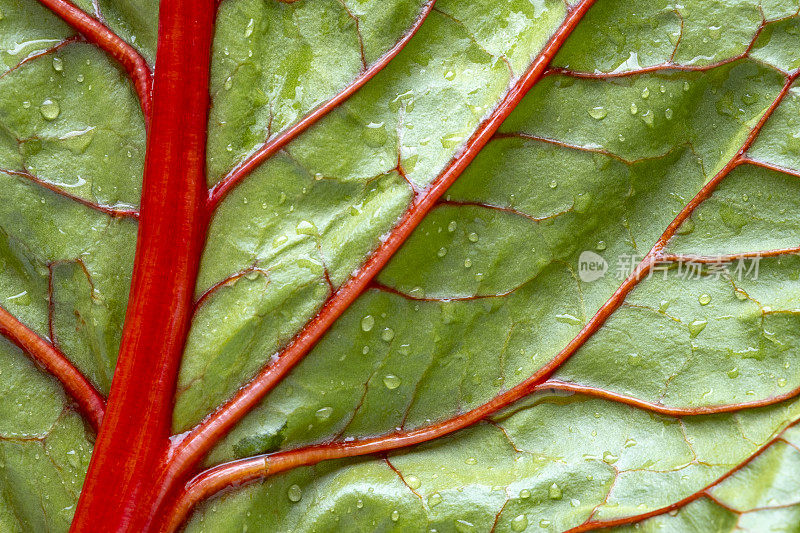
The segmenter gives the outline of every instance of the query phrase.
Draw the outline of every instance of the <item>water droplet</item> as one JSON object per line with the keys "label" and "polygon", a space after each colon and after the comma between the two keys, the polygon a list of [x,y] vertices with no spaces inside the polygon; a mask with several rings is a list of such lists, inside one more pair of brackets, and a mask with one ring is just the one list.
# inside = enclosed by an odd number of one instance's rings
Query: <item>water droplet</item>
{"label": "water droplet", "polygon": [[601,240],[597,242],[595,248],[597,249],[595,250],[601,251],[605,250],[607,247],[607,245],[605,241],[603,241]]}
{"label": "water droplet", "polygon": [[474,524],[465,520],[455,520],[455,528],[458,533],[472,533],[476,529]]}
{"label": "water droplet", "polygon": [[284,244],[288,241],[288,236],[285,235],[281,235],[276,237],[273,241],[273,247],[278,247]]}
{"label": "water droplet", "polygon": [[368,332],[372,330],[376,321],[372,315],[367,315],[362,318],[361,323],[361,327],[364,332]]}
{"label": "water droplet", "polygon": [[648,99],[650,95],[650,91],[648,87],[646,87],[642,90],[641,95],[641,97],[644,99]]}
{"label": "water droplet", "polygon": [[399,520],[400,516],[400,515],[399,511],[395,510],[391,513],[391,519],[393,522],[397,522]]}
{"label": "water droplet", "polygon": [[570,505],[573,507],[579,507],[581,504],[580,500],[574,498],[570,500]]}
{"label": "water droplet", "polygon": [[664,112],[665,117],[667,120],[671,120],[673,117],[673,111],[671,108],[667,108]]}
{"label": "water droplet", "polygon": [[625,448],[629,448],[637,445],[637,441],[636,440],[632,438],[628,438],[625,443],[624,446]]}
{"label": "water droplet", "polygon": [[302,220],[297,224],[296,229],[296,234],[315,236],[319,235],[318,229],[312,221]]}
{"label": "water droplet", "polygon": [[405,478],[406,480],[407,485],[413,490],[420,488],[421,484],[421,483],[420,479],[415,476],[412,475]]}
{"label": "water droplet", "polygon": [[429,506],[430,507],[434,507],[441,503],[442,501],[442,496],[437,492],[433,492],[435,493],[430,494],[427,501]]}
{"label": "water droplet", "polygon": [[703,330],[707,324],[707,320],[703,319],[698,319],[689,324],[688,328],[691,337],[694,338],[698,336]]}
{"label": "water droplet", "polygon": [[630,112],[632,115],[636,115],[638,112],[638,107],[636,103],[634,101],[630,106]]}
{"label": "water droplet", "polygon": [[747,92],[742,96],[742,101],[746,104],[751,105],[757,102],[758,100],[758,95]]}
{"label": "water droplet", "polygon": [[53,68],[56,72],[62,72],[64,67],[63,65],[63,61],[60,57],[56,56],[54,56],[52,60],[52,64]]}
{"label": "water droplet", "polygon": [[443,247],[441,247],[437,252],[437,256],[440,258],[442,258],[446,256],[447,252],[447,248]]}
{"label": "water droplet", "polygon": [[446,80],[451,81],[455,79],[456,75],[456,73],[452,70],[447,70],[449,71],[445,72],[444,77]]}
{"label": "water droplet", "polygon": [[387,389],[392,390],[397,389],[401,384],[401,380],[399,377],[392,374],[388,374],[383,378],[383,382]]}
{"label": "water droplet", "polygon": [[550,526],[551,522],[550,520],[545,519],[541,519],[539,522],[539,526],[542,528],[546,528]]}
{"label": "water droplet", "polygon": [[251,18],[248,23],[245,30],[244,35],[245,38],[249,37],[253,34],[255,22],[254,19]]}
{"label": "water droplet", "polygon": [[597,120],[601,120],[607,116],[607,112],[603,106],[597,106],[589,110],[589,115],[593,118]]}
{"label": "water droplet", "polygon": [[460,134],[448,134],[441,138],[441,143],[444,148],[453,148],[461,143],[464,137]]}
{"label": "water droplet", "polygon": [[287,493],[288,499],[293,503],[299,502],[302,498],[302,490],[299,485],[294,484],[289,487]]}
{"label": "water droplet", "polygon": [[691,86],[690,87],[690,83],[687,81],[685,81],[683,87],[684,91],[689,91]]}
{"label": "water droplet", "polygon": [[224,82],[223,86],[225,90],[230,90],[233,86],[233,80],[231,76],[228,76]]}
{"label": "water droplet", "polygon": [[716,40],[720,38],[722,32],[721,31],[721,26],[710,26],[708,29],[708,33],[711,38]]}
{"label": "water droplet", "polygon": [[362,137],[366,144],[372,147],[380,147],[384,146],[388,138],[388,136],[384,122],[376,123],[371,121],[362,131]]}
{"label": "water droplet", "polygon": [[258,271],[254,270],[249,270],[251,271],[246,272],[244,276],[247,280],[253,281],[257,279],[260,275]]}
{"label": "water droplet", "polygon": [[549,186],[552,190],[553,189],[557,188],[558,184],[559,183],[555,180],[551,180],[553,181],[550,181]]}
{"label": "water droplet", "polygon": [[557,321],[573,325],[578,325],[582,324],[582,321],[576,317],[570,314],[560,314],[555,316]]}
{"label": "water droplet", "polygon": [[527,499],[531,497],[531,492],[527,489],[522,489],[519,494],[519,498],[522,499]]}
{"label": "water droplet", "polygon": [[468,235],[468,240],[473,243],[478,242],[479,238],[478,234],[474,232],[473,232]]}
{"label": "water droplet", "polygon": [[642,120],[644,121],[646,125],[652,127],[654,123],[654,115],[652,111],[651,110],[647,110],[644,114],[641,115]]}
{"label": "water droplet", "polygon": [[457,225],[456,221],[450,221],[450,223],[448,225],[448,231],[452,233],[453,232],[457,229]]}
{"label": "water droplet", "polygon": [[472,261],[470,258],[466,258],[464,261],[464,267],[466,268],[470,268],[472,265]]}
{"label": "water droplet", "polygon": [[30,108],[31,104],[30,101],[23,101],[22,103],[22,107],[26,109]]}
{"label": "water droplet", "polygon": [[788,381],[784,378],[779,378],[777,381],[777,383],[778,387],[782,388],[786,386],[787,382]]}
{"label": "water droplet", "polygon": [[360,499],[358,499],[356,503],[356,507],[359,509],[363,508],[364,504],[362,500]]}
{"label": "water droplet", "polygon": [[728,371],[727,374],[729,378],[734,379],[739,376],[739,370],[736,366],[734,368]]}
{"label": "water droplet", "polygon": [[78,74],[78,77],[77,75],[76,80],[80,83],[82,83],[84,80],[85,79],[83,74]]}
{"label": "water droplet", "polygon": [[699,296],[698,301],[701,305],[708,305],[711,301],[711,296],[707,294],[701,294],[703,295]]}
{"label": "water droplet", "polygon": [[465,459],[465,463],[469,465],[473,465],[477,464],[478,460],[474,457],[467,457],[469,458]]}
{"label": "water droplet", "polygon": [[563,496],[561,488],[555,483],[554,483],[549,487],[548,492],[549,498],[555,500],[560,500]]}
{"label": "water droplet", "polygon": [[528,519],[525,514],[521,514],[514,518],[511,523],[511,529],[516,532],[521,532],[525,530],[528,526]]}
{"label": "water droplet", "polygon": [[324,407],[317,410],[315,414],[316,418],[322,421],[329,419],[333,411],[333,407]]}
{"label": "water droplet", "polygon": [[608,464],[612,464],[616,463],[619,458],[619,457],[613,454],[609,451],[605,451],[602,458],[603,462],[604,462]]}
{"label": "water droplet", "polygon": [[391,342],[394,337],[395,333],[394,333],[393,329],[387,327],[382,331],[381,336],[382,340],[386,342]]}
{"label": "water droplet", "polygon": [[55,120],[59,116],[60,112],[60,108],[59,104],[55,101],[50,99],[45,99],[40,106],[40,112],[43,118],[47,120]]}

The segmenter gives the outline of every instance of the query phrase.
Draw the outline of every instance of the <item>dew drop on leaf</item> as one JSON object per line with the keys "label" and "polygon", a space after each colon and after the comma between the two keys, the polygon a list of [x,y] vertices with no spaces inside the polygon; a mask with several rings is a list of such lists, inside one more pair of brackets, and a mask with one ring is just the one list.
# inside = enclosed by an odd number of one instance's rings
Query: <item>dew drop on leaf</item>
{"label": "dew drop on leaf", "polygon": [[387,389],[392,390],[397,389],[401,384],[401,379],[397,376],[392,374],[388,374],[383,378],[383,382]]}
{"label": "dew drop on leaf", "polygon": [[638,112],[638,107],[636,103],[634,101],[630,106],[630,112],[632,115],[636,115]]}
{"label": "dew drop on leaf", "polygon": [[420,488],[421,484],[421,483],[420,479],[415,476],[412,475],[405,478],[407,485],[413,490]]}
{"label": "dew drop on leaf", "polygon": [[521,514],[514,518],[511,523],[511,529],[516,532],[521,532],[526,530],[528,526],[528,519],[525,514]]}
{"label": "dew drop on leaf", "polygon": [[296,229],[296,233],[298,234],[314,236],[319,235],[318,230],[314,223],[306,220],[302,220],[297,224]]}
{"label": "dew drop on leaf", "polygon": [[664,112],[665,117],[667,120],[671,120],[673,117],[673,111],[671,108],[667,108]]}
{"label": "dew drop on leaf", "polygon": [[367,145],[373,147],[380,147],[386,144],[388,137],[384,122],[376,123],[371,121],[362,131],[362,138]]}
{"label": "dew drop on leaf", "polygon": [[225,90],[230,90],[233,86],[233,80],[231,76],[228,76],[224,82],[223,86]]}
{"label": "dew drop on leaf", "polygon": [[43,118],[47,120],[55,120],[60,114],[60,108],[59,104],[55,101],[49,98],[44,100],[40,106],[40,112]]}
{"label": "dew drop on leaf", "polygon": [[620,458],[609,451],[605,451],[603,455],[603,462],[604,462],[608,464],[614,464]]}
{"label": "dew drop on leaf", "polygon": [[465,461],[465,463],[469,465],[473,465],[477,464],[478,460],[474,457],[468,457]]}
{"label": "dew drop on leaf", "polygon": [[387,327],[382,331],[381,336],[382,340],[386,341],[384,342],[389,342],[393,339],[395,334],[393,329]]}
{"label": "dew drop on leaf", "polygon": [[368,332],[372,330],[376,321],[372,315],[367,315],[362,318],[361,323],[361,327],[364,332]]}
{"label": "dew drop on leaf", "polygon": [[570,314],[560,314],[555,316],[557,321],[573,325],[579,325],[582,323],[580,319]]}
{"label": "dew drop on leaf", "polygon": [[449,134],[442,137],[441,142],[442,146],[447,149],[453,148],[459,144],[463,140],[463,136],[460,134]]}
{"label": "dew drop on leaf", "polygon": [[448,225],[448,231],[452,233],[453,232],[457,229],[457,222],[453,220],[454,221],[450,221]]}
{"label": "dew drop on leaf", "polygon": [[605,241],[603,241],[601,240],[597,242],[595,248],[597,249],[595,250],[601,251],[605,250],[607,247],[607,245]]}
{"label": "dew drop on leaf", "polygon": [[701,305],[708,305],[711,301],[711,296],[707,294],[701,294],[703,295],[699,296],[698,301]]}
{"label": "dew drop on leaf", "polygon": [[786,386],[787,382],[788,381],[784,378],[779,378],[777,381],[777,383],[778,387],[782,388]]}
{"label": "dew drop on leaf", "polygon": [[465,520],[455,520],[455,528],[458,533],[470,533],[476,530],[475,525]]}
{"label": "dew drop on leaf", "polygon": [[550,520],[545,519],[541,519],[539,523],[539,526],[542,528],[546,528],[550,526],[551,522]]}
{"label": "dew drop on leaf", "polygon": [[690,336],[693,338],[697,337],[703,330],[707,324],[707,320],[703,319],[697,319],[688,325]]}
{"label": "dew drop on leaf", "polygon": [[315,414],[316,418],[322,421],[329,419],[333,411],[333,407],[324,407],[317,410]]}
{"label": "dew drop on leaf", "polygon": [[553,180],[549,183],[549,187],[552,189],[553,189],[557,188],[558,184],[559,183],[555,180]]}
{"label": "dew drop on leaf", "polygon": [[603,106],[597,106],[589,110],[589,115],[593,118],[597,120],[601,120],[607,116],[607,112]]}
{"label": "dew drop on leaf", "polygon": [[464,261],[464,266],[465,268],[469,268],[472,266],[472,262],[470,258],[466,258]]}
{"label": "dew drop on leaf", "polygon": [[641,97],[644,99],[648,99],[650,95],[650,91],[648,87],[646,87],[642,90],[641,95]]}
{"label": "dew drop on leaf", "polygon": [[437,256],[440,258],[442,258],[446,256],[447,252],[447,248],[443,247],[441,247],[437,252]]}
{"label": "dew drop on leaf", "polygon": [[437,492],[433,492],[428,498],[428,503],[429,507],[434,507],[442,502],[442,496]]}
{"label": "dew drop on leaf", "polygon": [[563,496],[561,488],[554,482],[548,489],[548,495],[550,499],[555,500],[560,500]]}
{"label": "dew drop on leaf", "polygon": [[63,61],[60,57],[54,56],[52,60],[52,64],[53,68],[56,72],[60,72],[63,71]]}
{"label": "dew drop on leaf", "polygon": [[727,374],[729,378],[734,379],[739,376],[739,369],[736,367],[727,372]]}
{"label": "dew drop on leaf", "polygon": [[478,234],[474,232],[473,232],[468,235],[468,240],[473,243],[478,242],[479,238]]}
{"label": "dew drop on leaf", "polygon": [[399,520],[400,516],[400,515],[399,511],[395,510],[391,513],[391,519],[393,522],[397,522]]}
{"label": "dew drop on leaf", "polygon": [[294,484],[289,487],[287,492],[287,496],[290,501],[294,503],[299,502],[302,498],[302,490],[298,484]]}

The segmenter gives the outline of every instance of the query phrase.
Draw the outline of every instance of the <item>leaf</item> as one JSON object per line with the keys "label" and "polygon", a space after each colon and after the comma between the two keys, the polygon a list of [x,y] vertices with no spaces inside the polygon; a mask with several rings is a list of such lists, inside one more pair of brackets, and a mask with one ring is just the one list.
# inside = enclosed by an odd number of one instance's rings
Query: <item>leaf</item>
{"label": "leaf", "polygon": [[[0,356],[0,530],[7,531],[175,530],[198,531],[583,531],[605,527],[651,531],[784,531],[798,521],[798,346],[800,145],[797,141],[799,4],[791,1],[511,1],[225,0],[213,24],[204,22],[217,3],[156,3],[124,0],[0,2]],[[190,70],[210,57],[210,80],[176,74],[171,68]],[[209,94],[208,126],[196,127],[205,110],[201,95]]]}

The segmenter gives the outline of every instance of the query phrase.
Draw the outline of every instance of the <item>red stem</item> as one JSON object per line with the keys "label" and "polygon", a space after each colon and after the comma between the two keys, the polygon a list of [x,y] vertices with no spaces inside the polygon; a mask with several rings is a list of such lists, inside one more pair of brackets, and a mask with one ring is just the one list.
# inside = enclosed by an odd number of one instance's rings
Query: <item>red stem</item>
{"label": "red stem", "polygon": [[113,380],[105,420],[99,434],[71,530],[75,532],[118,531],[146,531],[144,525],[153,513],[149,498],[169,444],[173,401],[179,365],[191,321],[195,283],[207,227],[205,170],[209,67],[215,8],[214,0],[165,0],[160,7],[158,54],[159,69],[155,78],[153,120],[147,147],[137,245],[130,296],[118,361]]}
{"label": "red stem", "polygon": [[69,396],[77,403],[80,410],[88,419],[94,429],[98,430],[104,417],[105,401],[101,394],[94,387],[68,359],[55,347],[26,326],[0,306],[0,335],[2,335],[19,347],[60,381]]}
{"label": "red stem", "polygon": [[397,43],[376,62],[334,97],[312,111],[301,120],[274,138],[268,141],[234,168],[209,191],[209,209],[213,212],[228,193],[241,183],[245,178],[261,164],[349,98],[392,61],[416,33],[426,19],[437,0],[428,0],[416,21]]}
{"label": "red stem", "polygon": [[186,474],[208,451],[220,439],[272,389],[310,350],[338,318],[364,290],[435,204],[438,199],[459,176],[485,145],[530,89],[542,76],[551,60],[595,0],[583,0],[570,10],[565,20],[524,75],[511,87],[503,100],[489,117],[483,122],[458,156],[454,158],[429,188],[420,194],[389,236],[369,258],[362,268],[339,289],[282,353],[276,362],[266,367],[228,402],[196,427],[174,447],[167,478],[173,480]]}
{"label": "red stem", "polygon": [[150,122],[152,104],[151,99],[152,82],[150,69],[147,63],[137,50],[119,37],[103,24],[83,11],[67,0],[39,0],[39,2],[50,9],[81,34],[90,42],[96,45],[113,57],[124,67],[132,81],[135,89],[139,97],[146,124]]}

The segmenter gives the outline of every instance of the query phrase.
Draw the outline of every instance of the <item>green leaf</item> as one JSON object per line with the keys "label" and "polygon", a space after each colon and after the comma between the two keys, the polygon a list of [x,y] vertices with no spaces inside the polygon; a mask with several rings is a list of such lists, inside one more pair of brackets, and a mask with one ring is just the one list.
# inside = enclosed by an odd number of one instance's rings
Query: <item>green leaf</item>
{"label": "green leaf", "polygon": [[[177,375],[172,422],[175,446],[266,368],[275,368],[386,244],[399,235],[398,222],[411,211],[424,215],[401,246],[300,361],[173,487],[170,496],[201,469],[255,456],[259,479],[200,501],[185,526],[189,532],[265,531],[577,531],[606,525],[646,531],[790,531],[800,518],[800,399],[800,166],[799,3],[791,0],[597,0],[561,47],[547,47],[575,7],[561,0],[439,0],[406,44],[428,5],[421,0],[226,0],[219,5],[212,51],[206,173],[209,187],[218,187],[262,150],[376,68],[378,74],[253,169],[214,206],[195,287],[193,317]],[[0,0],[0,306],[63,354],[103,396],[109,393],[126,320],[148,134],[136,89],[122,65],[34,0]],[[68,531],[97,436],[60,383],[9,335],[0,339],[0,531]],[[110,28],[157,69],[158,3],[139,0],[83,0],[75,4]],[[478,155],[427,212],[426,202],[450,163]],[[514,96],[532,65],[553,59],[543,77],[517,102]],[[515,107],[484,146],[474,139],[506,104]],[[374,456],[341,452],[370,437],[383,440]],[[271,461],[294,454],[302,460],[288,472],[270,473]],[[393,446],[403,437],[426,428],[437,435],[412,446]],[[438,431],[475,411],[483,414],[458,432]],[[308,450],[329,449],[331,460],[302,459]],[[146,298],[168,297],[151,289]]]}

